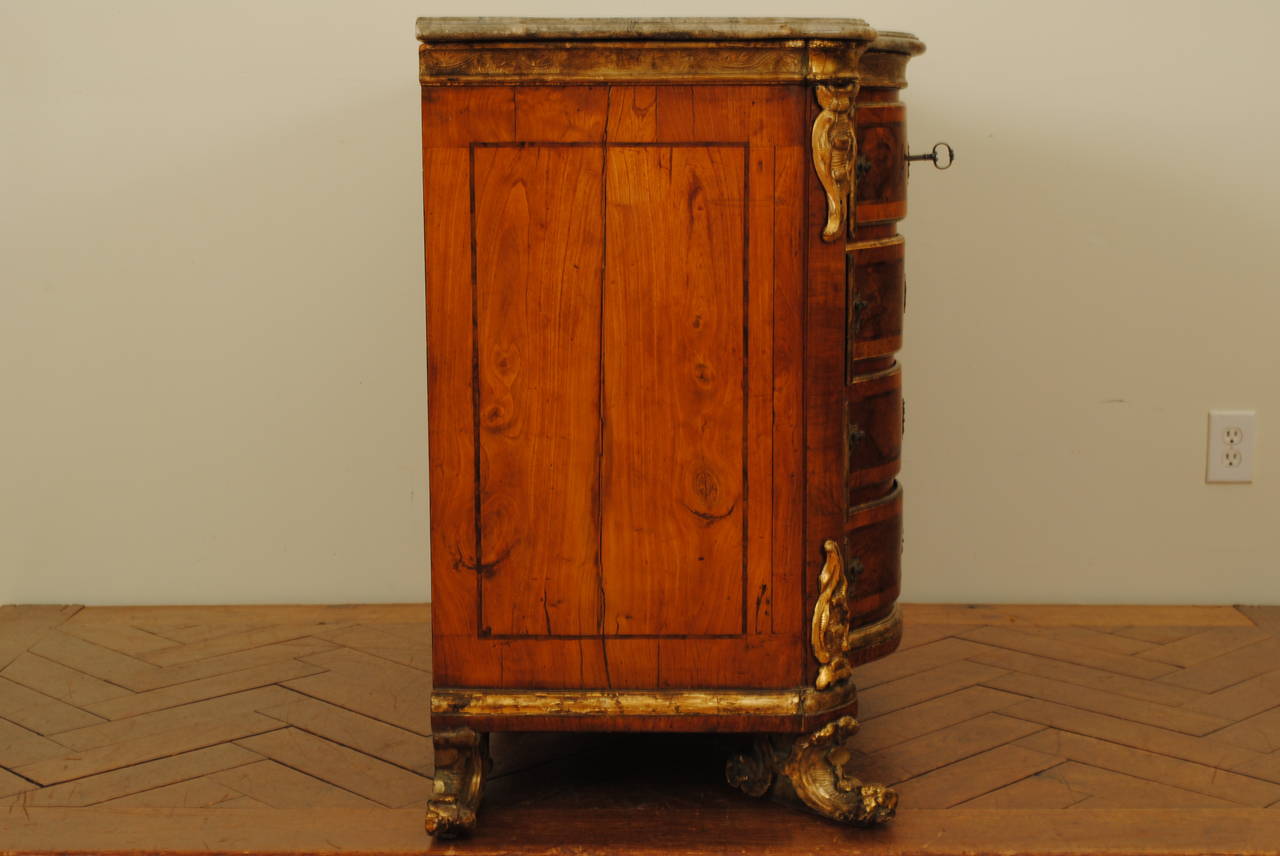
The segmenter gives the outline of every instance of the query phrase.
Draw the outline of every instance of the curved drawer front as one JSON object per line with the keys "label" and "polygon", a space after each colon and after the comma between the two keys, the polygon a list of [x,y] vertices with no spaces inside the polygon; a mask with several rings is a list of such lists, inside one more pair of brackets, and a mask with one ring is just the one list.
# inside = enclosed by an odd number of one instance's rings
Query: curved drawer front
{"label": "curved drawer front", "polygon": [[857,157],[855,163],[855,227],[902,219],[906,215],[907,163],[905,159],[907,151],[905,113],[905,106],[900,103],[859,103],[853,112],[857,143]]}
{"label": "curved drawer front", "polygon": [[[852,587],[850,612],[857,618],[855,627],[873,624],[889,615],[899,594],[902,541],[902,489],[896,484],[889,495],[853,510],[846,528],[843,549]],[[877,652],[869,649],[849,657],[854,664],[881,656],[888,651]]]}
{"label": "curved drawer front", "polygon": [[882,495],[892,486],[893,480],[900,470],[903,414],[901,368],[895,364],[889,371],[855,378],[847,389],[848,473],[849,505],[853,507]]}
{"label": "curved drawer front", "polygon": [[899,235],[889,238],[851,244],[848,250],[847,289],[849,362],[892,354],[901,348],[905,305],[904,241]]}

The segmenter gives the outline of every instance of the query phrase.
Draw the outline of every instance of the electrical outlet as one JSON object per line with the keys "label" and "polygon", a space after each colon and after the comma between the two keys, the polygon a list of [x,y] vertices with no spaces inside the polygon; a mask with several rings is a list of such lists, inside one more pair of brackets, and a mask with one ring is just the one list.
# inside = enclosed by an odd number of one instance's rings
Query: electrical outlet
{"label": "electrical outlet", "polygon": [[1254,411],[1222,411],[1209,411],[1206,483],[1252,483],[1255,453],[1256,415]]}

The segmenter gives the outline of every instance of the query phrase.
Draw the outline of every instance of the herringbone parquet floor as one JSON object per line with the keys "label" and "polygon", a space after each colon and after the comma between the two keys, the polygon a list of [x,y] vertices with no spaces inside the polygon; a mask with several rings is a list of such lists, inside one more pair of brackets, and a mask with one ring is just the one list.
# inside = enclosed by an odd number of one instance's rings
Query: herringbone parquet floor
{"label": "herringbone parquet floor", "polygon": [[[431,791],[429,618],[426,606],[337,606],[329,607],[0,608],[0,851],[174,849],[304,849],[421,850],[420,811]],[[898,654],[858,669],[863,729],[854,742],[855,768],[867,779],[897,785],[904,810],[888,832],[838,831],[888,854],[930,842],[933,850],[997,845],[1001,834],[1049,835],[1060,853],[1071,851],[1072,818],[1098,832],[1125,811],[1149,839],[1199,816],[1218,824],[1223,848],[1280,846],[1280,607],[1004,607],[908,606],[906,638]],[[765,817],[830,837],[833,829],[707,783],[705,797],[734,831],[750,827],[745,818]],[[539,790],[563,802],[571,788],[547,788],[557,766],[545,760],[506,764],[511,781],[533,768],[537,787],[511,789],[511,818],[527,815],[536,825]],[[501,787],[483,809],[504,829]],[[1187,841],[1208,853],[1212,840]],[[468,846],[484,850],[484,835]]]}

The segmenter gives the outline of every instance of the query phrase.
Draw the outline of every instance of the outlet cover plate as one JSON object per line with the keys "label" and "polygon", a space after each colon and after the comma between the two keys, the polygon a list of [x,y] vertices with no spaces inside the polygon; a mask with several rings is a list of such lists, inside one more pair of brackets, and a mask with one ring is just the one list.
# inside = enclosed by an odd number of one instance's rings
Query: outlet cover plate
{"label": "outlet cover plate", "polygon": [[1255,458],[1256,422],[1256,412],[1243,410],[1213,410],[1209,412],[1208,429],[1206,483],[1252,483]]}

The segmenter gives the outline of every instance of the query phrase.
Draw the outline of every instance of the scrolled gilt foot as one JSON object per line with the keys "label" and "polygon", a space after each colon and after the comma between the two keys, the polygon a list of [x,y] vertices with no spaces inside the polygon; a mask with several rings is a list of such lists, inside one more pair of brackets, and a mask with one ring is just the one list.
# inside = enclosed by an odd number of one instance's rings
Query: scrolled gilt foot
{"label": "scrolled gilt foot", "polygon": [[726,776],[730,784],[753,796],[768,794],[784,803],[798,801],[809,810],[834,820],[859,826],[871,826],[886,822],[893,817],[899,800],[895,791],[880,785],[865,784],[847,774],[845,766],[852,756],[845,744],[859,728],[855,718],[846,716],[832,722],[812,733],[800,736],[776,735],[757,737],[751,752],[731,757],[726,765]]}
{"label": "scrolled gilt foot", "polygon": [[489,767],[488,736],[466,727],[436,732],[433,736],[435,764],[434,795],[428,802],[425,820],[426,831],[431,835],[442,838],[453,838],[470,831],[475,826],[478,807],[482,797],[485,777]]}

